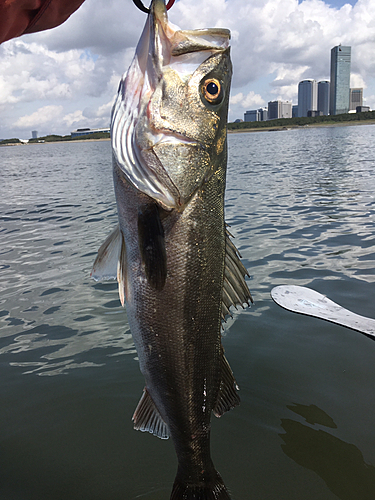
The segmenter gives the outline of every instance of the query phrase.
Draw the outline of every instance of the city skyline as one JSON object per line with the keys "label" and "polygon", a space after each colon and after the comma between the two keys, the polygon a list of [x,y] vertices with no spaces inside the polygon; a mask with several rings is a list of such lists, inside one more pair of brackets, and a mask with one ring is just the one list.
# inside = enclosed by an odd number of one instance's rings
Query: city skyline
{"label": "city skyline", "polygon": [[[375,61],[370,56],[375,50],[375,0],[266,0],[258,4],[242,0],[208,0],[203,3],[196,0],[177,0],[169,13],[170,21],[184,29],[223,27],[231,30],[231,55],[233,63],[233,80],[230,101],[229,122],[241,117],[246,110],[265,107],[267,102],[280,99],[296,102],[298,81],[313,77],[317,80],[329,80],[329,50],[340,43],[352,46],[352,88],[364,88],[365,103],[375,108]],[[37,130],[40,136],[55,133],[63,135],[82,127],[100,128],[108,125],[112,104],[121,75],[129,65],[145,21],[145,15],[130,2],[111,0],[111,2],[86,2],[60,27],[40,33],[23,36],[0,45],[0,138],[30,138],[30,130]]]}
{"label": "city skyline", "polygon": [[[363,111],[368,106],[363,106],[363,88],[350,88],[351,62],[351,46],[342,46],[341,44],[331,49],[330,71],[332,81],[323,80],[318,82],[314,79],[307,79],[303,80],[298,83],[298,104],[291,106],[293,117],[304,117],[324,115],[334,115],[348,113],[352,111]],[[272,106],[272,112],[269,108],[266,120],[278,118],[285,118],[289,117],[289,109],[290,102],[280,99],[272,102],[268,102],[268,107]],[[250,110],[245,112],[244,117],[244,121],[263,121],[262,115],[256,110]],[[284,113],[284,107],[288,112]]]}

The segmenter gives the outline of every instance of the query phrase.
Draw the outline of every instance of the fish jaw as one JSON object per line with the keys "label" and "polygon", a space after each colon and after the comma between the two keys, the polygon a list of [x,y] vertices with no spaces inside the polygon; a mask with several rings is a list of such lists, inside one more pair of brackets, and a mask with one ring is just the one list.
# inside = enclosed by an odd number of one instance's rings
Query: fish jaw
{"label": "fish jaw", "polygon": [[[212,174],[220,160],[218,153],[222,153],[224,149],[231,70],[228,45],[230,36],[229,30],[220,29],[185,31],[180,30],[169,22],[164,0],[154,0],[131,66],[120,82],[118,95],[112,110],[111,127],[112,147],[115,161],[130,183],[140,191],[152,198],[167,210],[176,209],[181,211],[196,192]],[[220,76],[225,89],[225,97],[216,110],[202,100],[201,81],[204,72],[213,72],[219,61],[225,74]]]}

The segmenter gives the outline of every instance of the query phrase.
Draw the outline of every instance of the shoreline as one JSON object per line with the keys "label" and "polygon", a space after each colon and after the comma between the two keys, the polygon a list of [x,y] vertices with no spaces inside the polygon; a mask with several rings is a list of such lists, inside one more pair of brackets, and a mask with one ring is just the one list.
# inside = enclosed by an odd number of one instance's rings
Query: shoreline
{"label": "shoreline", "polygon": [[263,127],[251,128],[243,128],[227,130],[228,134],[237,133],[257,132],[268,131],[281,131],[310,128],[327,127],[357,126],[362,125],[375,125],[375,120],[360,120],[356,121],[352,121],[348,121],[331,123],[326,123],[322,122],[303,125],[276,126]]}
{"label": "shoreline", "polygon": [[0,147],[17,146],[25,146],[40,145],[51,144],[72,143],[97,142],[108,141],[112,139],[108,138],[102,138],[98,139],[83,139],[72,140],[50,141],[37,142],[27,143],[21,143],[23,142],[16,143],[0,144]]}
{"label": "shoreline", "polygon": [[[240,133],[266,132],[273,131],[283,131],[301,129],[309,128],[328,127],[357,126],[368,125],[375,125],[375,119],[371,120],[349,121],[330,123],[315,123],[303,125],[275,126],[251,128],[228,129],[227,134]],[[98,139],[83,139],[55,141],[50,141],[26,143],[21,142],[17,143],[0,144],[0,147],[21,146],[41,145],[50,144],[73,143],[98,142],[110,141],[110,138],[100,138]]]}

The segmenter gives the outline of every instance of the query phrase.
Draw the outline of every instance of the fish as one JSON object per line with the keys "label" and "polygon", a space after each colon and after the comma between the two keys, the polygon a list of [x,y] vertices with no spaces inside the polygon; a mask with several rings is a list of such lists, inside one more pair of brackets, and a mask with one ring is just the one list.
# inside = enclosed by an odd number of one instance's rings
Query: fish
{"label": "fish", "polygon": [[92,277],[97,280],[117,277],[121,303],[126,305],[127,316],[145,383],[145,388],[133,416],[134,428],[154,435],[162,439],[172,438],[178,461],[177,471],[170,500],[229,500],[230,495],[211,458],[210,449],[211,414],[219,417],[239,404],[238,386],[224,353],[221,340],[223,324],[233,307],[250,305],[252,300],[245,278],[248,274],[233,243],[224,219],[224,201],[227,159],[227,119],[232,70],[228,30],[219,28],[192,30],[181,30],[169,22],[164,0],[153,0],[131,65],[121,80],[111,116],[111,135],[113,159],[113,175],[119,223],[100,248],[92,270]]}

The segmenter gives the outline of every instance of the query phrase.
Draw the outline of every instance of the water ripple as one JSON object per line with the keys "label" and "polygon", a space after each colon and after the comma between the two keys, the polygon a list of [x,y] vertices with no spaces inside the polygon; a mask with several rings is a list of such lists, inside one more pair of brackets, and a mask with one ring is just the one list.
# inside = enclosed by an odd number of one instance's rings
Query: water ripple
{"label": "water ripple", "polygon": [[[215,460],[235,498],[268,498],[330,499],[339,492],[331,484],[344,484],[345,491],[358,491],[358,475],[347,473],[336,466],[344,449],[346,463],[356,463],[360,472],[375,462],[374,448],[375,380],[374,343],[368,338],[315,319],[294,315],[277,307],[268,296],[272,287],[283,283],[309,285],[359,314],[373,316],[375,241],[375,162],[371,147],[375,138],[375,126],[363,126],[230,134],[226,217],[251,278],[249,282],[256,305],[233,315],[226,328],[223,344],[241,390],[241,407],[212,423]],[[165,498],[174,476],[175,458],[171,443],[164,443],[131,431],[131,416],[144,387],[124,309],[120,306],[116,282],[96,283],[88,278],[98,247],[116,224],[116,210],[112,182],[110,142],[71,144],[46,144],[29,147],[0,148],[2,195],[0,202],[0,354],[2,411],[0,415],[0,496],[5,498],[72,499]],[[323,436],[315,453],[310,437]],[[320,467],[322,455],[335,458],[325,462],[323,474]],[[373,482],[373,472],[364,478]],[[323,430],[318,426],[334,423]]]}

